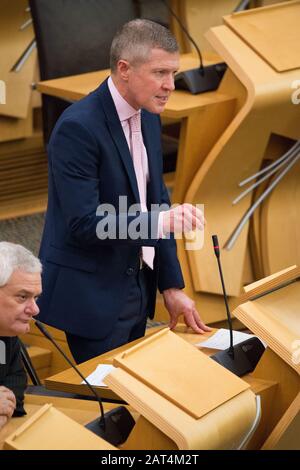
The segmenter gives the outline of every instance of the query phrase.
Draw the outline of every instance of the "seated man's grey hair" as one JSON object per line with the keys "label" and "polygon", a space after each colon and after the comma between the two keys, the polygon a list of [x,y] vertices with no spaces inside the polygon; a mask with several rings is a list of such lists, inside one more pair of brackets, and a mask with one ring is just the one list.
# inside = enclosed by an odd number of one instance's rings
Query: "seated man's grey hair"
{"label": "seated man's grey hair", "polygon": [[153,21],[142,19],[135,19],[123,25],[123,26],[116,34],[112,42],[110,53],[110,65],[112,73],[116,71],[118,61],[122,59],[127,61],[134,65],[147,61],[147,58],[151,49],[156,48],[162,49],[170,53],[174,53],[178,52],[178,45],[176,40],[172,33],[165,27]]}
{"label": "seated man's grey hair", "polygon": [[29,273],[42,273],[42,266],[40,260],[35,256],[27,249],[20,245],[7,242],[0,242],[0,287],[6,285],[14,271],[19,270]]}

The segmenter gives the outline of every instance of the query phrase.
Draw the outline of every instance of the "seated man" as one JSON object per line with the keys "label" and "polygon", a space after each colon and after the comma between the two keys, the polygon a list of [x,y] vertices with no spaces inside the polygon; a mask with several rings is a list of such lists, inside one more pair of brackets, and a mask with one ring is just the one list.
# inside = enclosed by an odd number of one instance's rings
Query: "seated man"
{"label": "seated man", "polygon": [[39,310],[36,304],[36,300],[41,291],[41,263],[32,253],[20,245],[0,241],[0,430],[11,416],[20,416],[26,413],[23,407],[24,392],[27,385],[27,377],[20,358],[20,346],[17,336],[29,332],[29,323],[32,317],[38,314]]}

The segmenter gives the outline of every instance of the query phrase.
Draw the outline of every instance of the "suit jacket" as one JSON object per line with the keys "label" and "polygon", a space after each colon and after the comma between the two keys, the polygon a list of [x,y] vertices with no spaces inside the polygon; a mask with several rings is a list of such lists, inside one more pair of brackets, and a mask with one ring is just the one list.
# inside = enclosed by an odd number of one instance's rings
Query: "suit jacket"
{"label": "suit jacket", "polygon": [[[72,334],[95,339],[104,338],[112,329],[127,298],[131,275],[135,275],[138,268],[141,246],[154,246],[155,250],[154,270],[149,277],[150,300],[149,316],[153,318],[157,286],[162,291],[171,287],[185,287],[176,253],[176,244],[173,238],[161,240],[150,236],[152,224],[152,234],[157,232],[158,211],[143,213],[142,218],[148,222],[148,232],[137,239],[119,237],[119,228],[127,228],[138,216],[116,211],[116,217],[111,213],[108,219],[116,227],[116,240],[98,239],[96,227],[104,221],[105,213],[95,213],[100,204],[109,204],[118,209],[119,196],[127,196],[128,205],[140,203],[137,184],[132,159],[122,127],[106,81],[100,87],[83,99],[70,106],[60,117],[54,129],[48,146],[49,166],[49,190],[48,205],[40,253],[43,266],[43,293],[39,300],[40,320]],[[142,109],[142,127],[143,137],[148,156],[150,179],[147,189],[147,205],[169,203],[168,194],[162,178],[161,126],[159,117]]]}
{"label": "suit jacket", "polygon": [[[0,337],[1,344],[0,347],[1,351],[0,362],[0,385],[9,388],[15,394],[16,400],[16,407],[13,416],[22,416],[26,413],[23,407],[24,393],[27,386],[27,376],[21,361],[20,352],[20,345],[17,337]],[[2,353],[5,349],[5,361],[2,361]],[[2,362],[6,362],[3,365]]]}

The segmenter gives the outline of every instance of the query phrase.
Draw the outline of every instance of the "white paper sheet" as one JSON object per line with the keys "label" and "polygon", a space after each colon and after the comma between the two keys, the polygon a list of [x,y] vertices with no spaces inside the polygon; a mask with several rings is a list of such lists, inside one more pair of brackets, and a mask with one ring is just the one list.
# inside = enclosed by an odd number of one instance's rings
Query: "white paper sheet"
{"label": "white paper sheet", "polygon": [[[107,387],[107,386],[103,381],[104,378],[110,373],[114,370],[116,369],[113,365],[105,364],[99,364],[94,372],[93,372],[87,377],[86,378],[91,385],[98,386]],[[82,384],[86,383],[83,380]]]}
{"label": "white paper sheet", "polygon": [[[212,349],[225,350],[229,348],[230,344],[230,337],[229,330],[221,328],[213,335],[205,341],[197,343],[196,346],[206,347]],[[233,345],[235,345],[255,336],[255,335],[242,332],[234,330],[233,333]]]}

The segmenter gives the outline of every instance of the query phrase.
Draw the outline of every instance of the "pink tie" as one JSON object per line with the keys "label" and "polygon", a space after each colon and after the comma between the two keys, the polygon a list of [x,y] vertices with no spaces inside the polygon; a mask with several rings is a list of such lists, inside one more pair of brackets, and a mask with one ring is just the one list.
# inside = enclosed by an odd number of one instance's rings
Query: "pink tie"
{"label": "pink tie", "polygon": [[[142,212],[147,212],[146,199],[146,173],[143,160],[143,143],[141,129],[141,114],[136,112],[129,120],[129,124],[131,132],[131,153],[133,161],[138,187]],[[155,252],[153,247],[142,247],[142,257],[144,262],[153,270],[153,264],[154,256]]]}

